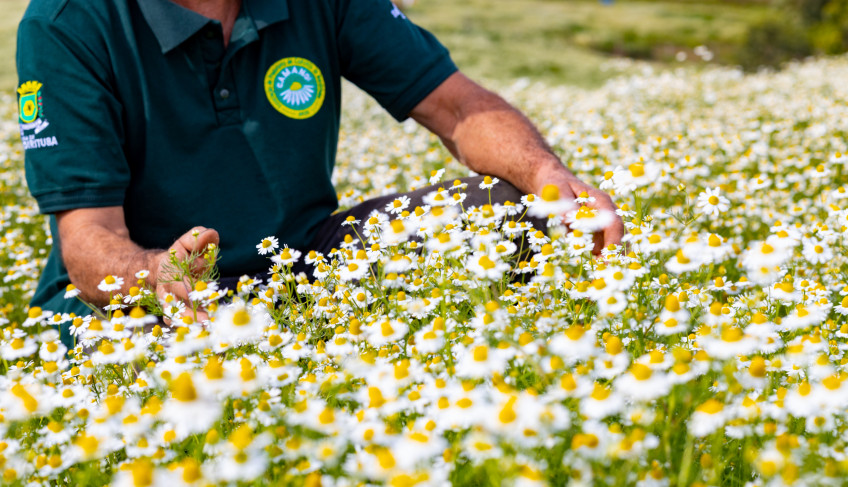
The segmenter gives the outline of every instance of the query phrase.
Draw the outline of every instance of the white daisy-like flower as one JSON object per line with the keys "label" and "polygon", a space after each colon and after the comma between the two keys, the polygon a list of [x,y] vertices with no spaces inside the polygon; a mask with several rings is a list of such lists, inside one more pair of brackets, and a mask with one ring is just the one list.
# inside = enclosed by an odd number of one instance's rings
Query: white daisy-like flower
{"label": "white daisy-like flower", "polygon": [[98,289],[104,292],[112,292],[120,290],[122,288],[124,281],[123,277],[108,275],[97,285]]}
{"label": "white daisy-like flower", "polygon": [[663,372],[656,372],[646,365],[639,363],[634,363],[628,372],[617,379],[614,384],[615,391],[623,394],[632,400],[637,401],[650,401],[667,393],[670,389],[671,383]]}
{"label": "white daisy-like flower", "polygon": [[34,306],[29,309],[27,313],[27,317],[24,321],[21,326],[24,328],[28,328],[47,321],[54,314],[52,311],[48,311],[36,306]]}
{"label": "white daisy-like flower", "polygon": [[239,301],[234,304],[223,306],[215,316],[211,329],[214,337],[219,340],[231,344],[244,344],[255,343],[262,339],[264,331],[273,321],[263,305],[251,306]]}
{"label": "white daisy-like flower", "polygon": [[509,264],[503,262],[497,254],[485,252],[476,252],[467,259],[466,264],[466,268],[475,274],[478,278],[483,279],[498,280],[502,277],[503,273],[510,269]]}
{"label": "white daisy-like flower", "polygon": [[833,252],[830,247],[826,242],[812,238],[803,238],[803,251],[802,251],[804,258],[812,264],[823,264],[831,260],[834,256]]}
{"label": "white daisy-like flower", "polygon": [[64,299],[72,299],[78,296],[80,296],[79,295],[81,291],[72,284],[68,284],[65,291],[64,295]]}
{"label": "white daisy-like flower", "polygon": [[531,200],[529,196],[521,202],[529,207],[527,212],[532,216],[542,218],[546,218],[552,215],[562,215],[574,208],[575,204],[572,200],[561,198],[559,187],[552,184],[548,184],[542,189],[542,193],[539,197],[535,197]]}
{"label": "white daisy-like flower", "polygon": [[385,206],[384,210],[391,214],[399,215],[408,208],[411,201],[409,197],[405,195],[401,195],[396,198]]}
{"label": "white daisy-like flower", "polygon": [[583,204],[579,209],[571,211],[566,215],[566,221],[569,225],[571,229],[577,229],[586,232],[595,232],[604,228],[612,222],[614,218],[614,214],[606,210],[593,208]]}
{"label": "white daisy-like flower", "polygon": [[205,281],[197,281],[195,284],[193,289],[188,296],[191,301],[200,302],[211,298],[215,295],[219,295],[218,283],[214,281],[207,282]]}
{"label": "white daisy-like flower", "polygon": [[14,361],[24,357],[27,357],[35,353],[38,349],[38,345],[36,341],[33,337],[19,337],[11,340],[0,345],[0,357],[7,361]]}
{"label": "white daisy-like flower", "polygon": [[700,437],[704,437],[709,435],[724,425],[728,418],[728,414],[725,410],[724,404],[715,399],[709,399],[704,403],[697,407],[688,424],[690,432],[695,436]]}
{"label": "white daisy-like flower", "polygon": [[382,236],[385,242],[390,245],[395,245],[407,241],[412,233],[415,229],[410,223],[400,219],[394,219],[385,223],[382,228]]}
{"label": "white daisy-like flower", "polygon": [[720,194],[720,188],[708,189],[698,195],[697,207],[701,209],[707,215],[714,218],[718,216],[729,209],[730,205],[730,201],[725,197]]}
{"label": "white daisy-like flower", "polygon": [[[640,161],[630,164],[627,168],[617,167],[612,176],[613,185],[617,194],[626,195],[640,187],[647,186],[657,181],[661,173],[661,166],[655,162],[645,161],[640,159]],[[606,185],[602,184],[600,189],[604,189]]]}
{"label": "white daisy-like flower", "polygon": [[273,252],[279,247],[279,243],[277,238],[273,236],[269,236],[264,238],[260,243],[256,245],[257,250],[260,255],[265,255]]}
{"label": "white daisy-like flower", "polygon": [[588,397],[584,397],[580,403],[580,410],[581,414],[591,419],[600,419],[620,413],[625,407],[624,395],[616,393],[611,389],[595,382],[593,391]]}
{"label": "white daisy-like flower", "polygon": [[271,259],[273,263],[283,266],[292,266],[299,259],[302,254],[303,253],[295,249],[290,248],[286,246],[279,253],[274,255]]}
{"label": "white daisy-like flower", "polygon": [[436,170],[435,170],[431,172],[431,175],[429,179],[429,184],[433,185],[438,184],[441,180],[441,179],[445,172],[444,168]]}
{"label": "white daisy-like flower", "polygon": [[451,200],[451,196],[448,190],[442,187],[425,195],[423,199],[424,203],[432,207],[445,206],[452,204]]}
{"label": "white daisy-like flower", "polygon": [[483,180],[479,185],[480,190],[481,189],[491,189],[500,181],[499,179],[495,177],[495,178],[489,176],[485,176]]}
{"label": "white daisy-like flower", "polygon": [[742,262],[745,267],[750,271],[751,269],[770,268],[783,265],[791,256],[791,250],[779,247],[767,242],[763,242],[754,245],[743,255]]}

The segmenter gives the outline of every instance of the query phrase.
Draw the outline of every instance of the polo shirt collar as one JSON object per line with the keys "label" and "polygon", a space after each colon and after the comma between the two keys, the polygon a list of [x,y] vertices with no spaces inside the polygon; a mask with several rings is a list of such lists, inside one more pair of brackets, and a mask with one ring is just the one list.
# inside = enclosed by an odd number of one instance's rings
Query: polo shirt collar
{"label": "polo shirt collar", "polygon": [[[163,54],[174,49],[208,24],[213,20],[181,6],[169,0],[138,0],[139,7],[145,19],[151,28],[160,45]],[[246,11],[252,19],[257,31],[278,22],[288,19],[289,15],[287,0],[243,0],[242,9]]]}
{"label": "polo shirt collar", "polygon": [[243,0],[243,6],[246,4],[247,10],[254,22],[257,32],[275,23],[289,19],[288,0]]}
{"label": "polo shirt collar", "polygon": [[170,0],[137,0],[142,13],[151,28],[160,45],[163,54],[170,51],[185,41],[209,23],[211,19],[178,5]]}

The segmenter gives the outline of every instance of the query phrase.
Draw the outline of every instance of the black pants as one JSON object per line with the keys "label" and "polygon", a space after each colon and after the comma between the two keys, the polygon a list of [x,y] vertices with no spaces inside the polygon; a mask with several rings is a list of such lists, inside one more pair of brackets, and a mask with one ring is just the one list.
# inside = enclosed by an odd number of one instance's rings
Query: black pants
{"label": "black pants", "polygon": [[[404,193],[397,193],[367,200],[347,210],[332,214],[319,225],[312,243],[305,249],[298,249],[305,254],[293,265],[292,272],[296,274],[302,271],[311,276],[312,266],[303,262],[306,253],[312,249],[325,255],[334,248],[338,248],[348,233],[356,239],[355,231],[349,226],[341,226],[350,215],[360,222],[353,227],[359,235],[363,235],[362,227],[374,210],[386,213],[385,207],[401,196],[407,196],[410,200],[407,210],[411,212],[418,206],[425,206],[424,197],[441,187],[449,188],[453,182],[445,182]],[[501,180],[490,190],[478,187],[484,178],[480,176],[459,179],[468,186],[462,190],[466,195],[466,199],[462,203],[464,208],[489,204],[491,195],[491,204],[502,204],[508,201],[519,203],[523,193],[511,184]],[[530,223],[537,229],[546,230],[546,220],[533,217],[525,216],[524,220]],[[219,280],[222,287],[235,290],[239,277],[226,277]],[[255,277],[267,280],[268,273]]]}

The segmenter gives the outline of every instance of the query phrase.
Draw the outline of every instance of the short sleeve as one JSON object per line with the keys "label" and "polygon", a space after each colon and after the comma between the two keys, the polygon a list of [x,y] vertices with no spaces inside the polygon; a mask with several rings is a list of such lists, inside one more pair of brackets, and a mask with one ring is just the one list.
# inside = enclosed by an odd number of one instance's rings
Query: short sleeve
{"label": "short sleeve", "polygon": [[22,142],[25,150],[25,167],[28,186],[43,213],[53,213],[64,210],[88,207],[119,206],[123,204],[130,173],[122,148],[124,136],[121,119],[122,108],[110,86],[111,75],[104,51],[86,44],[76,33],[85,31],[84,26],[77,30],[59,27],[54,19],[47,17],[25,17],[19,26],[17,42],[18,98],[18,115]]}
{"label": "short sleeve", "polygon": [[445,80],[457,70],[449,55],[448,50],[430,33],[414,24],[395,6],[388,0],[341,0],[338,41],[343,76],[370,94],[398,121],[406,119],[413,108]]}

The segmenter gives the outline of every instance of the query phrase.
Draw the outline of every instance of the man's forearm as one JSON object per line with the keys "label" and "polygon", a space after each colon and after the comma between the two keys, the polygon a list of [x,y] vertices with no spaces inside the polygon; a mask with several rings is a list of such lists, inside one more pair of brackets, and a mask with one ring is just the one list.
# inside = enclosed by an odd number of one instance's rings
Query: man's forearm
{"label": "man's forearm", "polygon": [[155,274],[158,268],[158,256],[163,251],[143,249],[131,240],[128,233],[109,222],[104,222],[93,216],[91,212],[72,214],[82,210],[75,210],[59,217],[60,241],[63,260],[72,282],[81,292],[80,297],[93,304],[101,306],[109,303],[109,293],[97,289],[100,282],[108,275],[123,278],[123,285],[119,291],[125,293],[136,284],[135,273],[143,269],[150,270],[152,274],[150,278],[155,279]]}
{"label": "man's forearm", "polygon": [[526,193],[538,192],[545,183],[551,183],[552,178],[566,178],[574,176],[563,165],[531,122],[523,115],[496,94],[488,93],[468,103],[454,130],[453,139],[459,160],[477,173],[495,176],[510,182],[520,190]]}
{"label": "man's forearm", "polygon": [[560,183],[550,179],[576,179],[562,164],[533,124],[528,119],[499,96],[480,87],[458,73],[448,80],[411,114],[414,118],[441,137],[446,146],[461,162],[477,173],[495,176],[510,182],[520,190],[527,193],[538,192],[545,183]]}

